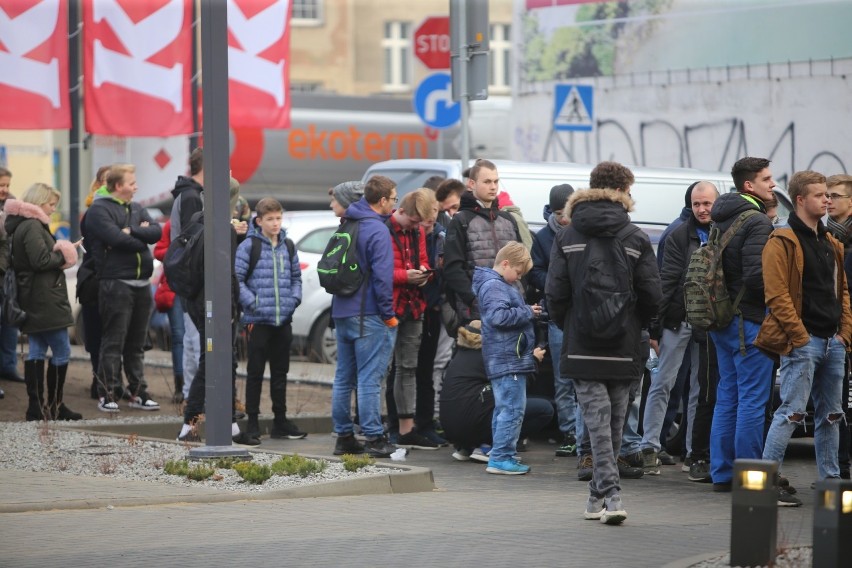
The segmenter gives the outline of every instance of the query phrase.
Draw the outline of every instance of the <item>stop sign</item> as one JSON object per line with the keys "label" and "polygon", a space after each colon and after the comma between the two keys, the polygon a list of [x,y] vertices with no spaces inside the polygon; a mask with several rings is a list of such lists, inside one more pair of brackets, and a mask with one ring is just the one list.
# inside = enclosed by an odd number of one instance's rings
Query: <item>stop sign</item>
{"label": "stop sign", "polygon": [[449,17],[436,17],[428,17],[416,30],[413,37],[414,45],[414,52],[418,59],[429,69],[450,69],[450,48]]}

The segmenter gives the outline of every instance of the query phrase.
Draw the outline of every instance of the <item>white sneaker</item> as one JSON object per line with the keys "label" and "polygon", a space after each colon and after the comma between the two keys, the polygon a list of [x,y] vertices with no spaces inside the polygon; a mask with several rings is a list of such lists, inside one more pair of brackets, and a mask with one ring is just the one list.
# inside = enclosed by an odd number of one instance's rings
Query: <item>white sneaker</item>
{"label": "white sneaker", "polygon": [[119,406],[116,402],[112,401],[107,401],[104,397],[100,397],[98,405],[98,410],[109,413],[116,413],[120,412]]}
{"label": "white sneaker", "polygon": [[129,408],[139,409],[149,411],[156,411],[160,410],[160,405],[155,401],[149,398],[143,398],[139,396],[131,397],[129,404]]}
{"label": "white sneaker", "polygon": [[456,449],[452,454],[453,458],[458,461],[470,461],[471,457],[471,453],[465,449]]}

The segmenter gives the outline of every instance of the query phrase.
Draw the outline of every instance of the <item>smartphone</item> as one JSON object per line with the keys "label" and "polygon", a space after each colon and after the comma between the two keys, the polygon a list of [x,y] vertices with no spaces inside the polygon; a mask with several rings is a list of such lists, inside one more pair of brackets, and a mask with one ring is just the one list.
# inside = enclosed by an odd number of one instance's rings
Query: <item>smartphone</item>
{"label": "smartphone", "polygon": [[431,268],[429,269],[424,269],[426,270],[421,269],[421,272],[425,274],[429,274],[434,272],[436,270]]}

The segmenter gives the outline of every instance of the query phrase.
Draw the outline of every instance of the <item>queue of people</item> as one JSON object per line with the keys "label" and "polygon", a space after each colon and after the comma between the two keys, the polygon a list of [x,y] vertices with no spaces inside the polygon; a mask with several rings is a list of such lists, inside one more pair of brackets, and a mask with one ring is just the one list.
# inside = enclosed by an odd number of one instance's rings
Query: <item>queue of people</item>
{"label": "queue of people", "polygon": [[[500,186],[496,164],[480,159],[458,180],[433,179],[400,199],[394,180],[378,175],[365,182],[344,182],[329,190],[331,208],[342,221],[359,225],[353,245],[363,276],[354,293],[333,295],[332,321],[339,349],[331,402],[335,455],[364,453],[383,459],[400,450],[435,450],[452,444],[454,460],[485,462],[487,474],[525,475],[533,469],[519,454],[528,438],[549,429],[558,433],[556,457],[577,457],[577,478],[590,483],[584,518],[617,525],[627,519],[620,479],[660,475],[680,457],[690,481],[712,484],[714,492],[731,491],[733,460],[757,457],[781,462],[793,429],[806,421],[808,399],[813,399],[818,479],[849,477],[849,354],[852,337],[849,273],[852,269],[852,176],[795,172],[787,187],[794,210],[784,226],[766,211],[777,204],[769,159],[746,157],[735,162],[731,173],[736,192],[721,195],[712,183],[698,180],[686,189],[683,212],[662,235],[655,251],[648,236],[631,222],[633,173],[617,162],[602,162],[593,169],[587,190],[556,184],[543,207],[547,225],[534,235]],[[159,410],[147,391],[142,356],[153,299],[148,280],[152,270],[151,246],[159,259],[186,228],[203,222],[203,149],[190,156],[190,176],[177,179],[173,210],[164,232],[133,199],[137,185],[133,165],[118,164],[99,170],[81,229],[87,245],[77,284],[92,367],[92,395],[103,412],[118,413],[123,399],[134,409]],[[272,437],[296,440],[307,436],[288,418],[286,400],[292,316],[302,297],[299,254],[282,225],[283,206],[272,197],[259,200],[252,220],[231,179],[232,323],[247,328],[249,362],[245,397],[246,431],[239,431],[236,383],[233,387],[233,442],[253,447],[262,442],[259,409],[265,366],[271,365]],[[29,347],[24,367],[29,420],[78,420],[62,400],[70,351],[67,328],[72,323],[63,269],[76,263],[81,244],[55,240],[47,223],[59,200],[59,191],[36,183],[17,201],[8,194],[12,174],[0,167],[0,269],[14,268]],[[168,312],[173,332],[174,403],[185,402],[181,441],[199,441],[197,424],[204,411],[203,293],[176,297],[163,280],[157,292],[157,307]],[[726,289],[734,301],[734,319],[709,331],[692,322],[685,294],[686,274],[695,251],[708,244],[712,234],[729,235],[722,256]],[[666,440],[672,413],[683,402],[684,450],[669,453]],[[553,398],[527,393],[545,358],[553,363]],[[5,319],[0,334],[0,378],[19,380],[14,362],[8,363],[4,338],[19,331]],[[781,477],[778,506],[801,506],[794,487]],[[780,401],[773,400],[776,368],[780,375]],[[641,418],[642,380],[649,381]],[[649,356],[658,361],[654,373],[647,372]]]}

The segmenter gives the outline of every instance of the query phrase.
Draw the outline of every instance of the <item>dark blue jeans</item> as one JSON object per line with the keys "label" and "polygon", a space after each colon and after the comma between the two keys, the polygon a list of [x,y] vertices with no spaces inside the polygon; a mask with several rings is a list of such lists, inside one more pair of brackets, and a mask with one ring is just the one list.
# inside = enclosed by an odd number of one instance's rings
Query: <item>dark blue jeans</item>
{"label": "dark blue jeans", "polygon": [[121,391],[121,372],[123,367],[131,394],[135,396],[146,394],[147,386],[144,377],[144,345],[153,301],[150,286],[131,286],[119,280],[100,280],[99,295],[99,304],[102,327],[99,370],[99,396],[110,399]]}
{"label": "dark blue jeans", "polygon": [[17,349],[19,329],[5,324],[0,325],[0,326],[0,373],[16,373],[17,364],[16,347]]}

